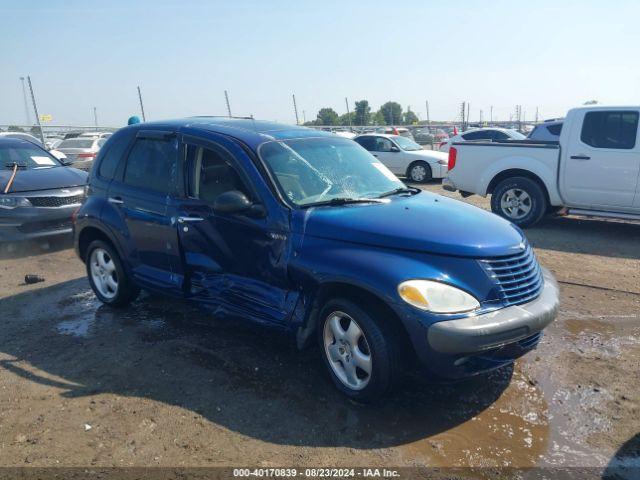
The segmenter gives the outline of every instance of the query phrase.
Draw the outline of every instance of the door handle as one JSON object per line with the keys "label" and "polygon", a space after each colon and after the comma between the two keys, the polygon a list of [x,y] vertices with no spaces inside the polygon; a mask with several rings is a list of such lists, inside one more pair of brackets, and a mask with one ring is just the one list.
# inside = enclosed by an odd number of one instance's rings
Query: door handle
{"label": "door handle", "polygon": [[190,223],[199,222],[204,220],[205,219],[201,217],[189,216],[179,216],[178,218],[178,222],[181,223]]}
{"label": "door handle", "polygon": [[591,157],[586,155],[580,154],[582,155],[574,155],[570,156],[571,159],[582,160],[590,160],[591,158]]}
{"label": "door handle", "polygon": [[122,204],[124,203],[122,199],[119,197],[109,197],[108,200],[109,203],[116,204]]}

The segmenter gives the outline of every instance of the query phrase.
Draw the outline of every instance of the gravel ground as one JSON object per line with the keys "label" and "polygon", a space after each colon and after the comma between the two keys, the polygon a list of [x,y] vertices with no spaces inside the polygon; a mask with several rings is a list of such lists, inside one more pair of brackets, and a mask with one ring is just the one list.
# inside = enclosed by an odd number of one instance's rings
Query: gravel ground
{"label": "gravel ground", "polygon": [[[316,466],[408,466],[475,467],[590,466],[602,470],[617,456],[638,461],[640,417],[640,224],[564,217],[551,219],[526,232],[542,264],[553,270],[561,284],[562,305],[558,320],[549,328],[538,349],[517,362],[513,367],[455,384],[434,384],[409,375],[398,393],[376,406],[355,405],[337,394],[324,373],[315,350],[298,353],[285,337],[230,321],[215,320],[190,305],[145,294],[127,310],[115,311],[100,305],[89,289],[83,267],[66,242],[21,247],[1,254],[0,265],[0,465],[4,466]],[[44,283],[23,285],[25,273],[44,275]],[[488,200],[473,196],[466,201],[488,209]],[[424,188],[451,196],[434,183]]]}

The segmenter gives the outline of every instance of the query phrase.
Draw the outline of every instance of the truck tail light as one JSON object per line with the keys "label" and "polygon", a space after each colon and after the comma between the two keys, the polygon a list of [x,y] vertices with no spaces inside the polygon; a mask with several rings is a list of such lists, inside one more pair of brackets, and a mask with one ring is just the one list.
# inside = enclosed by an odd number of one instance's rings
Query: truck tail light
{"label": "truck tail light", "polygon": [[448,170],[450,171],[454,168],[456,164],[457,154],[457,150],[455,147],[451,147],[449,151],[448,162]]}

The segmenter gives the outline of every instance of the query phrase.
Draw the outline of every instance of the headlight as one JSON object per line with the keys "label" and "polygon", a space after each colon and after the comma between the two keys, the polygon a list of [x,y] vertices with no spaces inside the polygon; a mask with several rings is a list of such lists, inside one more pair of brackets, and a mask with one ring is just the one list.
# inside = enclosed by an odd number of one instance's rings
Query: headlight
{"label": "headlight", "polygon": [[410,280],[401,283],[398,287],[398,292],[401,298],[406,302],[419,309],[437,313],[457,313],[468,312],[477,309],[480,305],[476,298],[462,290],[446,284],[434,281],[426,280]]}
{"label": "headlight", "polygon": [[32,206],[30,202],[27,198],[23,197],[6,196],[0,195],[0,208],[11,209],[18,207],[27,207]]}

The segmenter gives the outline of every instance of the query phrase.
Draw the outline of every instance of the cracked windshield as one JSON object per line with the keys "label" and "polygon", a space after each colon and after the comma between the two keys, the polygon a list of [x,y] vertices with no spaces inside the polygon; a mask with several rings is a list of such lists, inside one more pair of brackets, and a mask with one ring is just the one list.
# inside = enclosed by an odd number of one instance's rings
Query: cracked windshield
{"label": "cracked windshield", "polygon": [[290,201],[301,206],[330,201],[334,199],[370,199],[405,186],[388,168],[374,158],[356,143],[345,139],[308,138],[268,143],[262,146],[260,152],[262,158],[272,170],[281,189]]}

